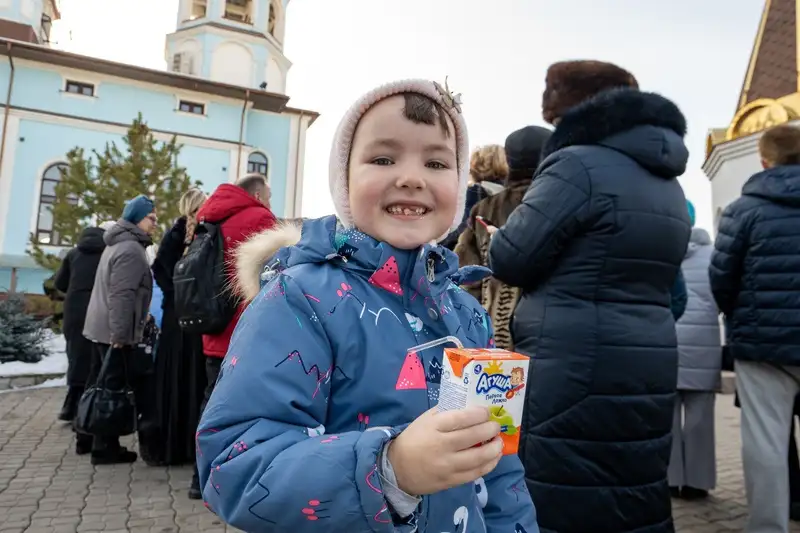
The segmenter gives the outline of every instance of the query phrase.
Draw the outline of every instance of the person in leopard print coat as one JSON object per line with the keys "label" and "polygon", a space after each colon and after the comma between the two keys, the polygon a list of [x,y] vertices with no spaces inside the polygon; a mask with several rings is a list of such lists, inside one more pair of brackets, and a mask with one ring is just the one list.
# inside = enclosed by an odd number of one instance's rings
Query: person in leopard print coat
{"label": "person in leopard print coat", "polygon": [[[461,266],[472,265],[488,266],[488,252],[490,236],[486,226],[502,226],[514,210],[521,202],[530,184],[534,173],[540,161],[542,148],[551,135],[550,129],[534,126],[528,126],[509,135],[505,143],[506,158],[508,162],[509,171],[504,190],[480,201],[474,206],[469,215],[466,228],[459,237],[455,250]],[[498,347],[510,350],[514,348],[511,332],[511,319],[520,296],[520,289],[505,284],[494,278],[489,277],[464,289],[471,293],[489,313],[495,328],[495,341]]]}

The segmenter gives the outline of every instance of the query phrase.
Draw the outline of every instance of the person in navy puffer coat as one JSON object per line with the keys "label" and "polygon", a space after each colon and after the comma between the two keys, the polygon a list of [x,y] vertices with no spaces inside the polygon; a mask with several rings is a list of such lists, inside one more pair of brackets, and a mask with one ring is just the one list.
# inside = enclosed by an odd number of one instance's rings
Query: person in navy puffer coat
{"label": "person in navy puffer coat", "polygon": [[781,125],[765,132],[759,141],[759,150],[764,170],[752,176],[742,187],[742,196],[726,207],[721,217],[709,272],[712,291],[718,306],[728,319],[728,345],[734,360],[738,394],[741,406],[742,458],[749,512],[747,532],[788,531],[789,509],[789,490],[787,457],[795,396],[800,392],[800,230],[800,129],[790,125]]}
{"label": "person in navy puffer coat", "polygon": [[674,531],[667,477],[677,373],[677,346],[671,292],[689,241],[690,224],[685,197],[676,178],[684,172],[689,154],[683,140],[687,123],[677,106],[662,96],[639,91],[634,76],[617,66],[594,61],[557,62],[548,70],[543,103],[544,118],[556,126],[524,201],[495,234],[490,245],[490,265],[495,277],[524,291],[514,316],[513,331],[516,349],[532,357],[520,456],[525,466],[527,482],[538,512],[541,531],[564,533],[609,532],[661,533]]}
{"label": "person in navy puffer coat", "polygon": [[452,336],[471,349],[492,347],[493,330],[485,309],[459,285],[490,274],[484,266],[459,269],[456,254],[430,241],[440,241],[461,222],[468,174],[468,140],[458,101],[438,84],[423,80],[404,80],[379,87],[357,101],[341,121],[331,154],[330,188],[338,215],[303,222],[301,235],[289,225],[257,235],[237,248],[238,289],[251,301],[236,328],[217,383],[197,430],[198,464],[206,505],[231,525],[251,533],[413,533],[538,533],[535,511],[524,482],[524,470],[517,455],[503,456],[499,425],[489,419],[489,409],[477,407],[437,412],[444,345],[420,346]]}

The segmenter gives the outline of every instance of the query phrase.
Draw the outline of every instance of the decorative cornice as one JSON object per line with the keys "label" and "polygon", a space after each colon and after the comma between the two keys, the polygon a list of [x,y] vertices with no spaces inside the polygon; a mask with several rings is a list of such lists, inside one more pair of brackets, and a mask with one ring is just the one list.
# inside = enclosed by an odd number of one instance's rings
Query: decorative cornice
{"label": "decorative cornice", "polygon": [[758,142],[761,136],[760,132],[719,144],[713,147],[709,156],[702,165],[702,169],[710,181],[713,180],[718,173],[724,163],[733,159],[758,153]]}

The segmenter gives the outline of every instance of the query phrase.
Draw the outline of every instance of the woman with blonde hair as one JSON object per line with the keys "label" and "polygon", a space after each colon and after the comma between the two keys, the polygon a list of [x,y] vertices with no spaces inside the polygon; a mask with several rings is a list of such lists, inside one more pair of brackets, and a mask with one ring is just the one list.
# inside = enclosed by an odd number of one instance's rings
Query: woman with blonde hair
{"label": "woman with blonde hair", "polygon": [[194,236],[197,223],[197,213],[208,196],[200,189],[192,188],[183,194],[179,202],[180,217],[162,239],[152,268],[155,281],[163,292],[163,311],[161,332],[155,361],[157,386],[158,418],[162,435],[159,461],[166,466],[194,463],[194,436],[199,418],[205,383],[204,357],[202,351],[202,341],[200,336],[186,333],[180,328],[175,315],[173,273],[176,264],[185,253]]}
{"label": "woman with blonde hair", "polygon": [[466,227],[469,214],[475,204],[484,199],[494,195],[504,190],[504,184],[509,172],[504,146],[494,144],[479,147],[472,152],[470,163],[470,174],[465,205],[465,209],[460,226],[444,239],[441,244],[450,249],[454,249],[460,235]]}

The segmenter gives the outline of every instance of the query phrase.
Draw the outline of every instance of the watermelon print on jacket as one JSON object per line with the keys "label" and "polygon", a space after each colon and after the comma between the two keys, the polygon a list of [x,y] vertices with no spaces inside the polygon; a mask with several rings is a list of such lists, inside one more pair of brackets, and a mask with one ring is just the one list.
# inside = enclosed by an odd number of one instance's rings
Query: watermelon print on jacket
{"label": "watermelon print on jacket", "polygon": [[[533,505],[524,485],[522,465],[516,456],[505,456],[493,473],[471,483],[423,498],[415,513],[404,520],[393,518],[383,494],[383,481],[376,464],[383,446],[418,416],[436,404],[441,376],[442,347],[414,351],[408,349],[449,335],[457,336],[468,348],[493,346],[491,326],[482,307],[457,284],[485,276],[488,271],[480,266],[458,270],[456,254],[442,247],[428,245],[411,251],[395,249],[354,230],[343,230],[334,216],[305,222],[298,245],[275,250],[298,241],[297,227],[285,226],[257,235],[238,250],[239,286],[251,301],[237,327],[218,382],[198,428],[198,463],[206,505],[229,524],[248,532],[341,533],[379,532],[488,533],[538,532]],[[259,293],[258,276],[266,262],[263,278],[268,280]]]}

